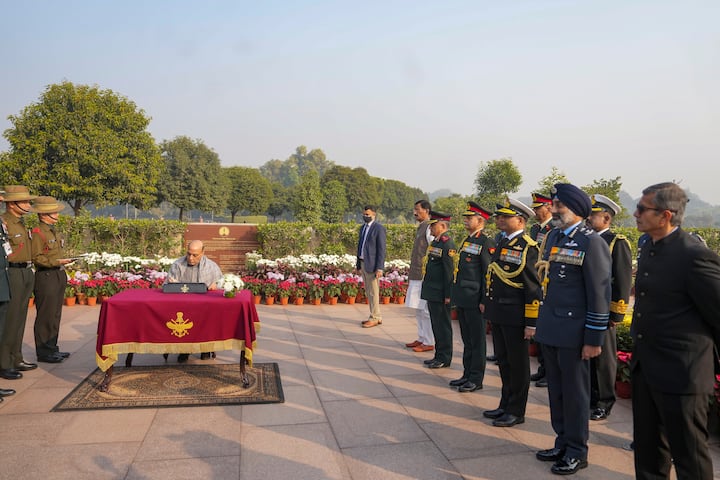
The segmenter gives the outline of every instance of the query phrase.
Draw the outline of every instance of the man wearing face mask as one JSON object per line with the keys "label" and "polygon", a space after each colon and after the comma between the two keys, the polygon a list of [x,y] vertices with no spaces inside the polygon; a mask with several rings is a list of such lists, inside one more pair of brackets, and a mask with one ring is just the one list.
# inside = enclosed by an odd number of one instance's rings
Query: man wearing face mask
{"label": "man wearing face mask", "polygon": [[357,255],[356,269],[360,271],[363,279],[370,312],[369,318],[361,323],[363,328],[370,328],[382,324],[382,318],[379,306],[379,279],[383,274],[386,251],[386,229],[376,219],[376,208],[369,205],[364,207],[363,215],[364,225],[360,228]]}
{"label": "man wearing face mask", "polygon": [[23,378],[21,371],[37,368],[37,364],[24,361],[21,350],[28,308],[29,299],[34,287],[34,274],[32,268],[32,256],[30,232],[26,228],[22,217],[31,211],[31,202],[36,196],[30,195],[27,187],[18,185],[5,186],[4,200],[6,207],[6,211],[1,217],[3,222],[7,227],[10,250],[8,254],[8,271],[11,297],[8,303],[5,328],[0,345],[0,377],[11,380]]}
{"label": "man wearing face mask", "polygon": [[33,260],[36,270],[34,288],[37,313],[34,326],[34,332],[36,351],[38,361],[49,363],[60,363],[70,355],[66,352],[60,352],[58,346],[58,340],[64,293],[67,282],[67,275],[63,267],[73,260],[65,256],[65,243],[62,234],[55,228],[59,218],[59,213],[63,208],[54,197],[42,196],[35,199],[32,210],[38,214],[39,222],[38,226],[32,229],[32,244]]}

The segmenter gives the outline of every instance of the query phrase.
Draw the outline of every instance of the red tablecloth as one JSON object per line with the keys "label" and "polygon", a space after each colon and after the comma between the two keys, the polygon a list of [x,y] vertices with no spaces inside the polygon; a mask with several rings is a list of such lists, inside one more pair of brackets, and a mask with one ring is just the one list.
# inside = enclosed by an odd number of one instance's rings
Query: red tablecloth
{"label": "red tablecloth", "polygon": [[96,361],[101,370],[105,371],[117,361],[120,353],[198,353],[234,349],[244,351],[246,360],[252,365],[252,353],[256,343],[256,332],[260,326],[256,309],[249,290],[240,291],[234,298],[225,298],[222,291],[212,291],[205,294],[170,294],[154,289],[134,289],[121,292],[102,302],[99,319],[96,352]]}

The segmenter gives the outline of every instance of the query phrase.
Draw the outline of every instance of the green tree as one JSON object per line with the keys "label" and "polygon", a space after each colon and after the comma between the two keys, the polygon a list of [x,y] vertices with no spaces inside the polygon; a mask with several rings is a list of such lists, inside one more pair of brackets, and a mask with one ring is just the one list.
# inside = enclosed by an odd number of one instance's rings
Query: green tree
{"label": "green tree", "polygon": [[336,180],[332,180],[324,184],[322,189],[323,201],[323,208],[322,208],[324,220],[329,223],[340,223],[344,221],[344,217],[348,209],[346,193],[343,184]]}
{"label": "green tree", "polygon": [[349,167],[341,166],[336,165],[329,169],[322,178],[323,185],[332,180],[336,180],[344,185],[347,196],[348,208],[350,211],[360,213],[365,205],[373,205],[377,207],[380,205],[382,198],[382,180],[376,177],[371,177],[365,169],[361,167],[353,169]]}
{"label": "green tree", "polygon": [[286,212],[290,212],[292,209],[290,201],[291,197],[290,189],[284,186],[279,182],[272,182],[271,186],[273,194],[273,198],[267,210],[267,214],[275,221]]}
{"label": "green tree", "polygon": [[182,220],[185,210],[192,210],[213,211],[220,210],[226,204],[225,195],[225,183],[220,180],[221,165],[218,155],[200,140],[193,140],[185,136],[179,136],[170,141],[164,141],[161,145],[162,155],[165,165],[159,186],[159,199],[168,203],[179,209],[179,220]]}
{"label": "green tree", "polygon": [[263,177],[260,173],[258,169],[253,168],[236,166],[222,169],[222,175],[228,184],[228,192],[227,207],[231,214],[231,222],[235,223],[235,217],[238,212],[247,212],[251,215],[260,215],[266,213],[273,199],[273,191],[270,181]]}
{"label": "green tree", "polygon": [[482,162],[475,179],[475,191],[478,203],[482,205],[494,205],[497,203],[502,203],[507,195],[518,191],[522,182],[522,176],[519,170],[514,164],[511,158],[503,158],[486,162]]}
{"label": "green tree", "polygon": [[314,170],[310,170],[301,180],[299,184],[295,187],[292,202],[293,213],[296,220],[309,223],[320,222],[322,217],[322,202],[323,198],[320,186],[320,179],[318,173]]}
{"label": "green tree", "polygon": [[13,126],[3,133],[10,145],[10,154],[2,159],[0,166],[6,180],[27,185],[32,192],[53,196],[70,204],[76,217],[85,204],[92,203],[98,207],[113,204],[128,203],[143,210],[156,202],[157,184],[162,165],[159,150],[147,128],[150,120],[133,102],[109,90],[102,90],[95,86],[77,85],[66,81],[46,87],[38,102],[28,105],[16,116],[12,115],[8,117]]}
{"label": "green tree", "polygon": [[261,174],[268,179],[273,182],[277,181],[286,187],[297,185],[304,176],[309,172],[313,170],[317,172],[320,177],[329,169],[333,166],[333,162],[327,160],[325,153],[320,149],[314,149],[308,152],[306,147],[302,145],[297,147],[295,152],[284,161],[274,159],[267,162],[260,169]]}
{"label": "green tree", "polygon": [[[449,196],[437,198],[433,203],[433,210],[451,215],[452,217],[453,223],[462,222],[461,214],[466,210],[467,203],[470,198],[457,194],[453,194]],[[493,211],[492,207],[488,205],[480,205],[492,211]]]}
{"label": "green tree", "polygon": [[413,221],[412,214],[412,209],[414,202],[428,197],[419,189],[410,187],[404,183],[396,180],[381,180],[383,183],[383,193],[380,208],[384,213],[387,219],[392,219],[399,222],[409,221]]}
{"label": "green tree", "polygon": [[557,167],[553,166],[549,175],[542,178],[540,180],[538,183],[538,193],[542,193],[546,195],[550,195],[553,187],[556,183],[571,183],[567,177],[564,172],[560,171]]}

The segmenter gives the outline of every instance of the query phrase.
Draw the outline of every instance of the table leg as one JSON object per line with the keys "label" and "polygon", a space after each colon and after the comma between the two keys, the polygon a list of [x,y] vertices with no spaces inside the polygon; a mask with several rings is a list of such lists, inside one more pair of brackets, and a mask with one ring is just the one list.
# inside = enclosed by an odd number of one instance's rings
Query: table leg
{"label": "table leg", "polygon": [[246,371],[246,364],[248,363],[245,357],[245,353],[246,352],[242,351],[240,357],[240,369],[242,384],[244,388],[248,388],[250,384],[250,381]]}
{"label": "table leg", "polygon": [[98,390],[102,392],[107,392],[109,388],[109,385],[112,379],[113,370],[113,366],[111,365],[105,373],[104,379],[98,387]]}
{"label": "table leg", "polygon": [[132,366],[132,362],[134,357],[134,353],[128,353],[126,358],[125,365],[128,368]]}

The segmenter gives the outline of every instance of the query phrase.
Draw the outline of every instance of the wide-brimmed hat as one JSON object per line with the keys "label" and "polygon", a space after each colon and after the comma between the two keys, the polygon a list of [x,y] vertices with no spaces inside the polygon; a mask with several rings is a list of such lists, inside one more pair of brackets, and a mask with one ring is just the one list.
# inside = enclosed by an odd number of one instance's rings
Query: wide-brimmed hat
{"label": "wide-brimmed hat", "polygon": [[29,194],[29,190],[26,186],[18,185],[6,185],[4,188],[3,201],[7,202],[26,201],[34,200],[37,196]]}
{"label": "wide-brimmed hat", "polygon": [[61,212],[64,208],[54,197],[50,196],[40,196],[35,199],[31,208],[31,212],[42,214],[49,214]]}

